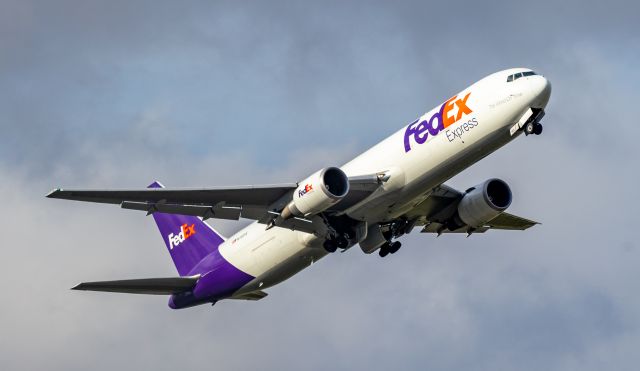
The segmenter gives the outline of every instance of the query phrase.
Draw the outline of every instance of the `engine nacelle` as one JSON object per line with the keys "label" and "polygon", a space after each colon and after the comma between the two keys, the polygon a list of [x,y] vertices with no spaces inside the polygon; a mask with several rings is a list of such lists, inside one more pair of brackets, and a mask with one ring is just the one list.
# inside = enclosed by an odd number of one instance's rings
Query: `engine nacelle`
{"label": "engine nacelle", "polygon": [[317,214],[325,210],[340,201],[349,191],[349,181],[347,175],[340,169],[336,167],[328,167],[313,174],[306,179],[299,183],[298,188],[294,191],[293,200],[282,210],[282,218],[287,219],[293,216],[308,216]]}
{"label": "engine nacelle", "polygon": [[493,219],[503,212],[510,206],[512,199],[512,193],[507,183],[499,179],[493,178],[468,190],[460,202],[457,209],[457,215],[462,223],[473,228],[481,227],[487,222]]}

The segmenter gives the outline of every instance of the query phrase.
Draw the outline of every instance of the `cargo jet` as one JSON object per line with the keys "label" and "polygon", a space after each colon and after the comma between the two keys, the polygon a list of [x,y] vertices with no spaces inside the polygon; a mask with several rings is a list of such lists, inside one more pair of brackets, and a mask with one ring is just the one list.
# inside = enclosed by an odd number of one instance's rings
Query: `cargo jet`
{"label": "cargo jet", "polygon": [[[143,211],[154,218],[178,272],[178,277],[124,280],[80,283],[73,289],[144,294],[170,295],[169,307],[177,309],[228,299],[259,300],[268,295],[264,290],[285,280],[329,254],[358,245],[365,254],[377,252],[381,258],[394,254],[402,247],[399,238],[418,228],[423,233],[443,234],[456,233],[470,235],[491,230],[525,230],[538,223],[506,212],[512,201],[512,191],[503,180],[492,178],[462,191],[446,186],[444,182],[521,135],[539,135],[542,131],[541,120],[550,97],[551,85],[547,79],[527,68],[515,68],[491,74],[460,92],[344,165],[326,167],[296,183],[191,189],[169,189],[154,181],[147,189],[129,190],[79,190],[55,189],[46,197],[82,201],[115,204],[122,208]],[[242,217],[256,221],[230,237],[224,237],[203,221],[210,218],[237,220]]]}

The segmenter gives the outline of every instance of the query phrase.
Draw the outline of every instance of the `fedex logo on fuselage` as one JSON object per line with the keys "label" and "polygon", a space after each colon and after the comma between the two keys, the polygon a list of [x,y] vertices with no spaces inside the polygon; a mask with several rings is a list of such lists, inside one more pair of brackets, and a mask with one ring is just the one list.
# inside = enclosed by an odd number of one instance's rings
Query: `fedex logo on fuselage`
{"label": "fedex logo on fuselage", "polygon": [[195,228],[195,224],[187,225],[189,224],[183,224],[180,228],[180,232],[177,234],[172,233],[168,235],[169,247],[171,251],[175,247],[176,247],[196,233]]}
{"label": "fedex logo on fuselage", "polygon": [[313,191],[313,187],[312,184],[306,184],[304,188],[299,190],[298,192],[298,196],[301,197],[310,192]]}
{"label": "fedex logo on fuselage", "polygon": [[440,108],[440,110],[427,119],[418,119],[407,126],[404,137],[404,144],[405,152],[411,151],[411,137],[418,144],[422,144],[426,142],[429,136],[435,136],[443,130],[461,119],[465,115],[471,114],[473,112],[467,105],[467,101],[471,93],[469,92],[462,98],[457,98],[457,95],[446,101]]}

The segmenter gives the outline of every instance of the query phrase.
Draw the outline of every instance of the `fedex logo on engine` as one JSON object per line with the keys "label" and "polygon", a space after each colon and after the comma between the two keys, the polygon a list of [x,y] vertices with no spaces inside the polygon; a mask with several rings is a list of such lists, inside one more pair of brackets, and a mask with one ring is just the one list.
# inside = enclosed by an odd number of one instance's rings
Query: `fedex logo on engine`
{"label": "fedex logo on engine", "polygon": [[313,187],[312,184],[306,184],[304,188],[299,190],[298,192],[298,196],[301,197],[310,192],[313,191]]}
{"label": "fedex logo on engine", "polygon": [[180,232],[177,234],[172,233],[168,235],[169,247],[171,251],[175,247],[176,247],[196,233],[195,228],[195,224],[187,225],[189,224],[183,224],[180,228]]}
{"label": "fedex logo on engine", "polygon": [[[425,143],[430,135],[435,136],[443,130],[460,120],[464,116],[473,112],[467,105],[467,101],[471,93],[469,92],[462,98],[454,96],[448,100],[441,106],[439,111],[434,114],[429,118],[421,118],[408,125],[404,137],[404,144],[405,152],[411,151],[411,141],[412,137],[416,144],[421,144]],[[475,121],[473,126],[477,125],[477,121]]]}

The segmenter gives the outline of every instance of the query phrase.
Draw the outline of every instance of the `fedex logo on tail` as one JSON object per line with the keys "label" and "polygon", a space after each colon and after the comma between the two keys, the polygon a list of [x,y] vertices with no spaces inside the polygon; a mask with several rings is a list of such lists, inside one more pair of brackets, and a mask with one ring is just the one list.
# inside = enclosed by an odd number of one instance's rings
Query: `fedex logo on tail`
{"label": "fedex logo on tail", "polygon": [[169,247],[171,251],[175,247],[176,247],[196,233],[195,228],[195,224],[187,225],[189,224],[183,224],[180,228],[180,232],[177,234],[172,233],[168,235]]}
{"label": "fedex logo on tail", "polygon": [[404,137],[404,144],[405,152],[411,151],[411,137],[418,144],[422,144],[427,141],[429,135],[435,136],[443,130],[460,120],[464,115],[468,115],[473,112],[467,105],[467,101],[471,93],[469,92],[462,98],[454,96],[445,102],[440,108],[440,110],[427,119],[419,119],[408,125]]}

